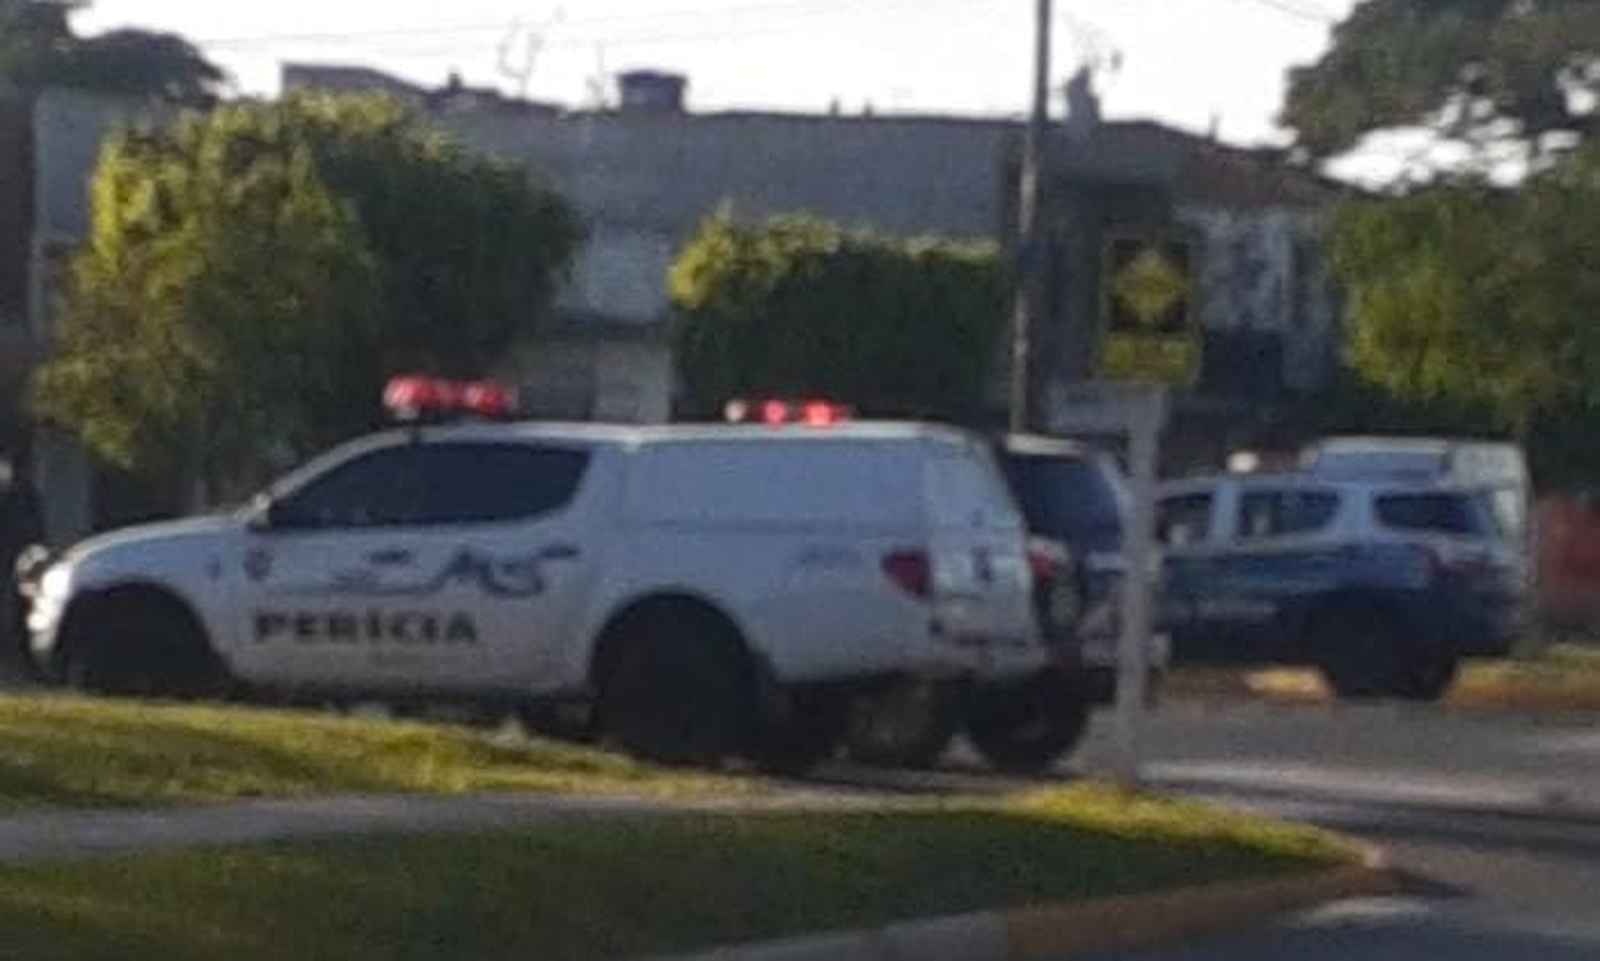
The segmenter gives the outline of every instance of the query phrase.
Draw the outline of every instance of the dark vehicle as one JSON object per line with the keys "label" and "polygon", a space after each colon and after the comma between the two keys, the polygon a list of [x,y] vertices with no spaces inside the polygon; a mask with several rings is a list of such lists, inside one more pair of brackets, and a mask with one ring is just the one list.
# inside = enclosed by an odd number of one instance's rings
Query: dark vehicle
{"label": "dark vehicle", "polygon": [[[1123,551],[1126,520],[1131,509],[1131,495],[1119,466],[1109,454],[1075,441],[1012,434],[997,441],[997,454],[1028,525],[1036,586],[1036,604],[1043,633],[1075,676],[1075,683],[1091,705],[1107,704],[1114,698],[1120,629],[1120,586],[1127,569]],[[1156,672],[1165,670],[1165,637],[1157,637],[1150,663]]]}
{"label": "dark vehicle", "polygon": [[1525,563],[1519,545],[1509,542],[1485,490],[1457,485],[1334,479],[1309,475],[1253,475],[1173,483],[1164,490],[1158,509],[1158,535],[1166,550],[1166,603],[1176,660],[1187,663],[1312,665],[1322,669],[1333,689],[1343,697],[1385,696],[1428,701],[1441,697],[1453,682],[1461,657],[1506,655],[1522,625],[1526,588]]}

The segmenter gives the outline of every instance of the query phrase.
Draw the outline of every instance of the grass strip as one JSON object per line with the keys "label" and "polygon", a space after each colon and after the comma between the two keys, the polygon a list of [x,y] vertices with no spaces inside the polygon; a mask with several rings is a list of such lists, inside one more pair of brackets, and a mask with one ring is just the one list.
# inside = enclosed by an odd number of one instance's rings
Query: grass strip
{"label": "grass strip", "polygon": [[363,793],[448,795],[499,791],[636,794],[655,796],[725,795],[762,790],[758,781],[657,768],[595,750],[551,741],[503,742],[467,728],[342,717],[321,713],[226,707],[175,706],[57,696],[15,695],[0,697],[0,811],[55,806],[96,807],[157,806],[251,798]]}
{"label": "grass strip", "polygon": [[1305,871],[1352,859],[1354,853],[1334,836],[1188,803],[1175,803],[1086,786],[998,801],[951,802],[881,811],[672,815],[556,825],[485,835],[368,838],[196,850],[0,870],[0,926],[4,956],[49,961],[185,961],[229,957],[231,961],[581,959],[629,958],[982,909],[1153,891],[1187,885]]}

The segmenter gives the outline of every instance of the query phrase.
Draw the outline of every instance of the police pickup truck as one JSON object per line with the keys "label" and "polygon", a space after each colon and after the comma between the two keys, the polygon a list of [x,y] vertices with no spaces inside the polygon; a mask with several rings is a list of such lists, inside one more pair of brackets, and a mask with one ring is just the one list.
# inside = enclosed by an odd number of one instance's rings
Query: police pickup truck
{"label": "police pickup truck", "polygon": [[[32,653],[50,676],[91,691],[186,696],[230,692],[391,702],[499,704],[537,716],[548,705],[580,705],[597,733],[642,756],[673,762],[705,762],[737,753],[793,769],[828,755],[858,720],[913,680],[970,688],[962,722],[981,750],[1003,765],[1046,762],[1062,749],[1048,734],[1052,662],[1033,621],[1024,525],[985,441],[957,430],[920,424],[841,423],[825,405],[786,405],[776,418],[770,405],[759,424],[643,427],[502,422],[414,425],[344,444],[276,483],[244,511],[109,533],[72,548],[37,579],[29,619]],[[390,403],[405,413],[462,403],[474,393],[414,378],[391,388]]]}
{"label": "police pickup truck", "polygon": [[1488,493],[1475,487],[1376,479],[1342,479],[1301,474],[1263,475],[1243,474],[1165,484],[1158,499],[1157,532],[1165,554],[1165,617],[1177,663],[1300,664],[1319,666],[1339,696],[1437,700],[1453,682],[1461,657],[1507,654],[1520,624],[1527,580],[1523,553],[1501,531]]}

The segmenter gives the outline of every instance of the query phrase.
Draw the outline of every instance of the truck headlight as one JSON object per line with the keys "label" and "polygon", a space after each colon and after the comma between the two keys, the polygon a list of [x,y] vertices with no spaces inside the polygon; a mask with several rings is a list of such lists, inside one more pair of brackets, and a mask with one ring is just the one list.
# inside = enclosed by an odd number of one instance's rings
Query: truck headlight
{"label": "truck headlight", "polygon": [[55,565],[48,569],[39,580],[39,592],[41,597],[56,600],[64,600],[69,593],[72,585],[72,572],[70,568],[64,565]]}

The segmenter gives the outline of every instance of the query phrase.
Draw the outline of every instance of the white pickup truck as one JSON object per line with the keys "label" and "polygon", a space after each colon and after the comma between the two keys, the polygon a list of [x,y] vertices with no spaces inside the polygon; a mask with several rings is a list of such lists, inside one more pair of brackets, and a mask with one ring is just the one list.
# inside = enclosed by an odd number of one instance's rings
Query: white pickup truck
{"label": "white pickup truck", "polygon": [[1054,709],[1041,680],[1052,669],[1030,609],[1031,578],[1022,519],[984,442],[961,431],[913,424],[628,427],[518,423],[400,428],[341,446],[280,481],[241,512],[117,531],[74,546],[41,575],[30,612],[31,650],[49,676],[96,692],[206,696],[226,691],[400,703],[454,701],[529,710],[555,704],[584,706],[596,732],[645,757],[690,763],[740,753],[792,768],[828,755],[856,724],[914,684],[960,685],[969,693],[961,720],[986,754],[1009,766],[1048,763],[1065,748],[1038,721]]}

